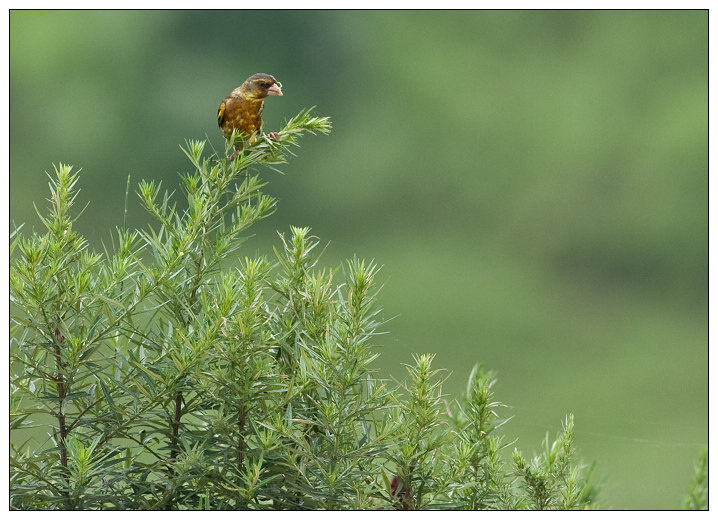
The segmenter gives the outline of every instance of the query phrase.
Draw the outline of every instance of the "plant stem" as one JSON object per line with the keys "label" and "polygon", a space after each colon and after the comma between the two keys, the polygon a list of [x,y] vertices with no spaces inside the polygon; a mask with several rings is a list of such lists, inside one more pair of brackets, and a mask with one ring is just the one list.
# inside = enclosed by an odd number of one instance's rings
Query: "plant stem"
{"label": "plant stem", "polygon": [[[177,391],[174,401],[175,405],[174,413],[171,424],[170,439],[171,446],[168,469],[168,475],[171,479],[174,474],[174,470],[173,466],[179,454],[179,430],[182,414],[182,391]],[[167,502],[165,506],[165,510],[172,510],[174,501],[174,491],[169,491],[167,498]]]}
{"label": "plant stem", "polygon": [[58,444],[60,448],[60,461],[63,467],[67,467],[68,462],[67,459],[66,439],[68,432],[66,426],[66,418],[63,409],[63,402],[67,394],[63,373],[63,365],[62,354],[60,348],[60,344],[64,341],[64,337],[57,327],[54,334],[56,340],[53,344],[54,353],[57,372],[56,373],[55,380],[59,403],[59,408],[57,416],[60,436]]}
{"label": "plant stem", "polygon": [[244,451],[245,447],[244,436],[244,430],[246,422],[246,408],[244,404],[240,404],[238,411],[238,418],[237,422],[238,430],[237,455],[237,462],[238,470],[240,470],[242,466],[244,458]]}
{"label": "plant stem", "polygon": [[172,448],[170,454],[170,462],[174,463],[178,455],[179,441],[178,435],[182,414],[182,391],[177,391],[174,401],[175,401],[175,409],[172,421],[170,442],[171,440]]}

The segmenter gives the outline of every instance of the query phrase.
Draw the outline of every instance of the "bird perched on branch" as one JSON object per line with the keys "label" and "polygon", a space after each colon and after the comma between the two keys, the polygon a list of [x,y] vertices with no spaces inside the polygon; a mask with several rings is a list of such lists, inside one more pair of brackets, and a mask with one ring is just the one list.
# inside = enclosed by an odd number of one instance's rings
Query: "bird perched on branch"
{"label": "bird perched on branch", "polygon": [[[234,129],[241,131],[245,140],[253,139],[254,133],[261,133],[262,125],[261,115],[264,107],[264,99],[268,96],[283,96],[280,84],[273,76],[262,73],[258,73],[249,77],[243,84],[232,91],[221,103],[218,110],[218,123],[227,140]],[[235,147],[237,151],[241,151],[243,145],[240,141]],[[276,138],[277,133],[270,133],[267,137]]]}

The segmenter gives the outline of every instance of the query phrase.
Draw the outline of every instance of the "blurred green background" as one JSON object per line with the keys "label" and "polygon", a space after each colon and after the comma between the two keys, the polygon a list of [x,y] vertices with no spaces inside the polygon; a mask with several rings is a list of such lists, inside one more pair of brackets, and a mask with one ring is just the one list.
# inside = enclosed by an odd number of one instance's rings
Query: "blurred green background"
{"label": "blurred green background", "polygon": [[[282,82],[285,95],[265,103],[265,130],[275,129],[302,108],[317,105],[317,114],[331,116],[335,129],[330,136],[308,136],[282,175],[268,170],[268,192],[280,198],[278,212],[257,228],[245,251],[269,254],[289,225],[308,225],[329,247],[323,258],[328,267],[356,253],[384,265],[382,301],[390,333],[382,338],[381,374],[402,377],[413,352],[437,352],[436,364],[452,373],[444,391],[458,394],[476,360],[498,372],[497,398],[511,406],[507,435],[533,453],[548,430],[553,437],[567,411],[576,415],[578,453],[586,461],[597,461],[603,508],[679,508],[701,445],[707,443],[708,342],[707,11],[428,11],[169,11],[159,12],[11,11],[10,18],[11,220],[39,230],[33,202],[43,208],[48,192],[45,172],[60,161],[82,167],[80,202],[91,202],[78,225],[97,249],[122,222],[126,180],[157,179],[172,190],[190,165],[177,146],[187,138],[209,139],[217,148],[223,143],[215,122],[218,102],[253,72],[270,72]],[[148,220],[132,194],[128,222],[143,227]]]}

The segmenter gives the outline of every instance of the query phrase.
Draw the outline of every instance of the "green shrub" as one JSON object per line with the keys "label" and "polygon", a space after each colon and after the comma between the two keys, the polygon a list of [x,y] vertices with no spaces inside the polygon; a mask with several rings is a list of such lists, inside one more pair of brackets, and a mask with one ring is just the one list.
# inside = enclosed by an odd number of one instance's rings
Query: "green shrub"
{"label": "green shrub", "polygon": [[204,155],[205,142],[189,141],[184,150],[194,170],[181,176],[180,202],[151,180],[139,183],[139,199],[157,224],[142,231],[118,229],[109,248],[97,253],[74,229],[78,173],[61,163],[50,177],[50,206],[41,217],[45,231],[25,236],[16,229],[11,243],[11,445],[10,506],[15,509],[583,509],[593,505],[596,492],[583,468],[574,461],[573,417],[568,415],[556,440],[529,461],[516,449],[511,458],[493,390],[495,375],[477,365],[470,375],[465,394],[451,401],[441,392],[445,376],[433,366],[433,355],[415,355],[403,382],[380,380],[373,365],[383,317],[377,303],[379,265],[355,258],[334,269],[318,266],[318,239],[306,228],[294,228],[281,240],[274,259],[237,256],[249,227],[274,212],[275,200],[264,192],[258,167],[282,164],[303,133],[329,133],[330,121],[303,111],[285,125],[276,141],[261,139],[230,159],[235,135],[222,154]]}

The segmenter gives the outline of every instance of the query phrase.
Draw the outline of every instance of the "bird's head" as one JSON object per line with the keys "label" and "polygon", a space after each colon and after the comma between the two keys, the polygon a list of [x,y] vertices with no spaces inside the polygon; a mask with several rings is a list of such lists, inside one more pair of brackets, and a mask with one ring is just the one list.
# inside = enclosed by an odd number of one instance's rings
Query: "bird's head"
{"label": "bird's head", "polygon": [[274,77],[270,75],[262,73],[257,73],[248,78],[240,87],[241,94],[248,99],[261,100],[271,95],[278,96],[283,96],[280,85]]}

